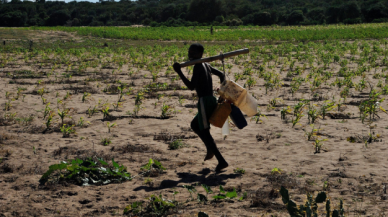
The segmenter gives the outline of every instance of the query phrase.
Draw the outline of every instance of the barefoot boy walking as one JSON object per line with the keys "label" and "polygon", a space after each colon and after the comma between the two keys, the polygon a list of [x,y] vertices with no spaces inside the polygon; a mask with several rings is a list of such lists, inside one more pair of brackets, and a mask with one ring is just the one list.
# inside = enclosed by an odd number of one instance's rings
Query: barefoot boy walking
{"label": "barefoot boy walking", "polygon": [[[198,113],[191,122],[191,127],[195,133],[199,136],[206,146],[207,152],[204,161],[211,159],[215,156],[218,161],[218,164],[216,168],[216,172],[219,172],[229,166],[219,151],[213,138],[210,133],[210,125],[209,121],[210,117],[217,105],[217,101],[213,94],[213,87],[211,74],[216,74],[222,83],[225,79],[224,73],[212,67],[206,63],[195,64],[191,81],[190,81],[182,74],[180,63],[174,63],[173,67],[187,87],[191,90],[196,90],[199,99],[198,106]],[[201,59],[204,51],[204,47],[198,43],[190,45],[188,56],[190,60]]]}

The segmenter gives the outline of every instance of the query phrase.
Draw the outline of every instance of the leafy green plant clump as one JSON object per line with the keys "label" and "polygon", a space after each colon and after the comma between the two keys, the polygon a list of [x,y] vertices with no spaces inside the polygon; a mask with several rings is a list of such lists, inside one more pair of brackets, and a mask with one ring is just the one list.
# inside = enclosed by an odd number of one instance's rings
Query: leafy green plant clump
{"label": "leafy green plant clump", "polygon": [[173,201],[167,200],[168,199],[162,197],[162,195],[156,196],[158,195],[152,195],[147,199],[149,199],[149,203],[143,206],[143,202],[135,202],[125,207],[123,214],[133,214],[137,215],[142,216],[145,214],[151,214],[151,216],[165,216],[172,213],[172,209],[176,207],[177,205],[177,201]]}
{"label": "leafy green plant clump", "polygon": [[176,150],[184,147],[185,145],[185,143],[183,141],[179,139],[180,140],[174,140],[173,142],[169,143],[169,149],[172,150]]}
{"label": "leafy green plant clump", "polygon": [[307,199],[306,203],[298,206],[297,205],[294,201],[290,199],[290,198],[288,190],[283,187],[281,187],[280,194],[281,194],[283,203],[286,205],[287,210],[292,217],[300,217],[305,216],[309,217],[314,216],[318,216],[318,204],[326,202],[325,209],[326,207],[326,216],[329,217],[344,217],[343,201],[341,199],[340,201],[339,210],[334,209],[336,210],[331,211],[331,206],[330,199],[327,199],[327,197],[325,192],[319,192],[315,199],[313,199],[313,195],[309,193],[307,195]]}
{"label": "leafy green plant clump", "polygon": [[76,159],[66,162],[64,161],[59,164],[54,164],[50,166],[48,171],[41,177],[39,181],[42,186],[48,183],[59,183],[64,181],[76,184],[81,186],[96,185],[103,185],[111,183],[116,183],[125,181],[132,180],[131,174],[127,172],[126,167],[120,165],[112,159],[112,167],[107,162],[100,158],[97,158],[97,161],[92,158],[85,159],[87,160]]}

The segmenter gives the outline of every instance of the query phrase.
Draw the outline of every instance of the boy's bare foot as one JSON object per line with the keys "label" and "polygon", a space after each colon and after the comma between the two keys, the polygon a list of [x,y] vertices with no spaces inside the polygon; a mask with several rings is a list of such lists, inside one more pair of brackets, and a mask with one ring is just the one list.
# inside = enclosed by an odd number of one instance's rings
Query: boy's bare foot
{"label": "boy's bare foot", "polygon": [[208,151],[204,160],[204,161],[212,159],[214,156],[214,154],[213,153]]}
{"label": "boy's bare foot", "polygon": [[227,162],[223,162],[225,163],[219,163],[216,168],[216,173],[222,172],[221,171],[229,166]]}

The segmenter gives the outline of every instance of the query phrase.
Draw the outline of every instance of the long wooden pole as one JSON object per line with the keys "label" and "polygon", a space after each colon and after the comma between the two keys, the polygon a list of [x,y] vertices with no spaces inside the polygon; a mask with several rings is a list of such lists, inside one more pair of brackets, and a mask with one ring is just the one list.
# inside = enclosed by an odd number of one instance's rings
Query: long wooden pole
{"label": "long wooden pole", "polygon": [[221,60],[222,58],[226,58],[243,54],[245,54],[249,53],[249,49],[247,48],[243,49],[242,49],[230,52],[215,56],[199,59],[186,62],[180,64],[181,67],[186,67],[188,66],[198,64],[196,63],[210,62],[218,60]]}

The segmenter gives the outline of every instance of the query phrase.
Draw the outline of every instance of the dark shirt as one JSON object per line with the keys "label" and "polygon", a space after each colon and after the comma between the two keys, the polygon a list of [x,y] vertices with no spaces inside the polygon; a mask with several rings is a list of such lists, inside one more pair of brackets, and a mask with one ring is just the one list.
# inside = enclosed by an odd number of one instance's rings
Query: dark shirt
{"label": "dark shirt", "polygon": [[213,87],[211,74],[217,75],[220,79],[221,83],[225,80],[225,74],[222,72],[212,67],[208,64],[206,63],[202,63],[204,64],[195,64],[193,71],[193,75],[191,81],[190,81],[184,76],[182,72],[178,72],[178,74],[184,83],[190,90],[194,90],[195,89],[199,98],[201,97],[208,96],[213,96]]}

